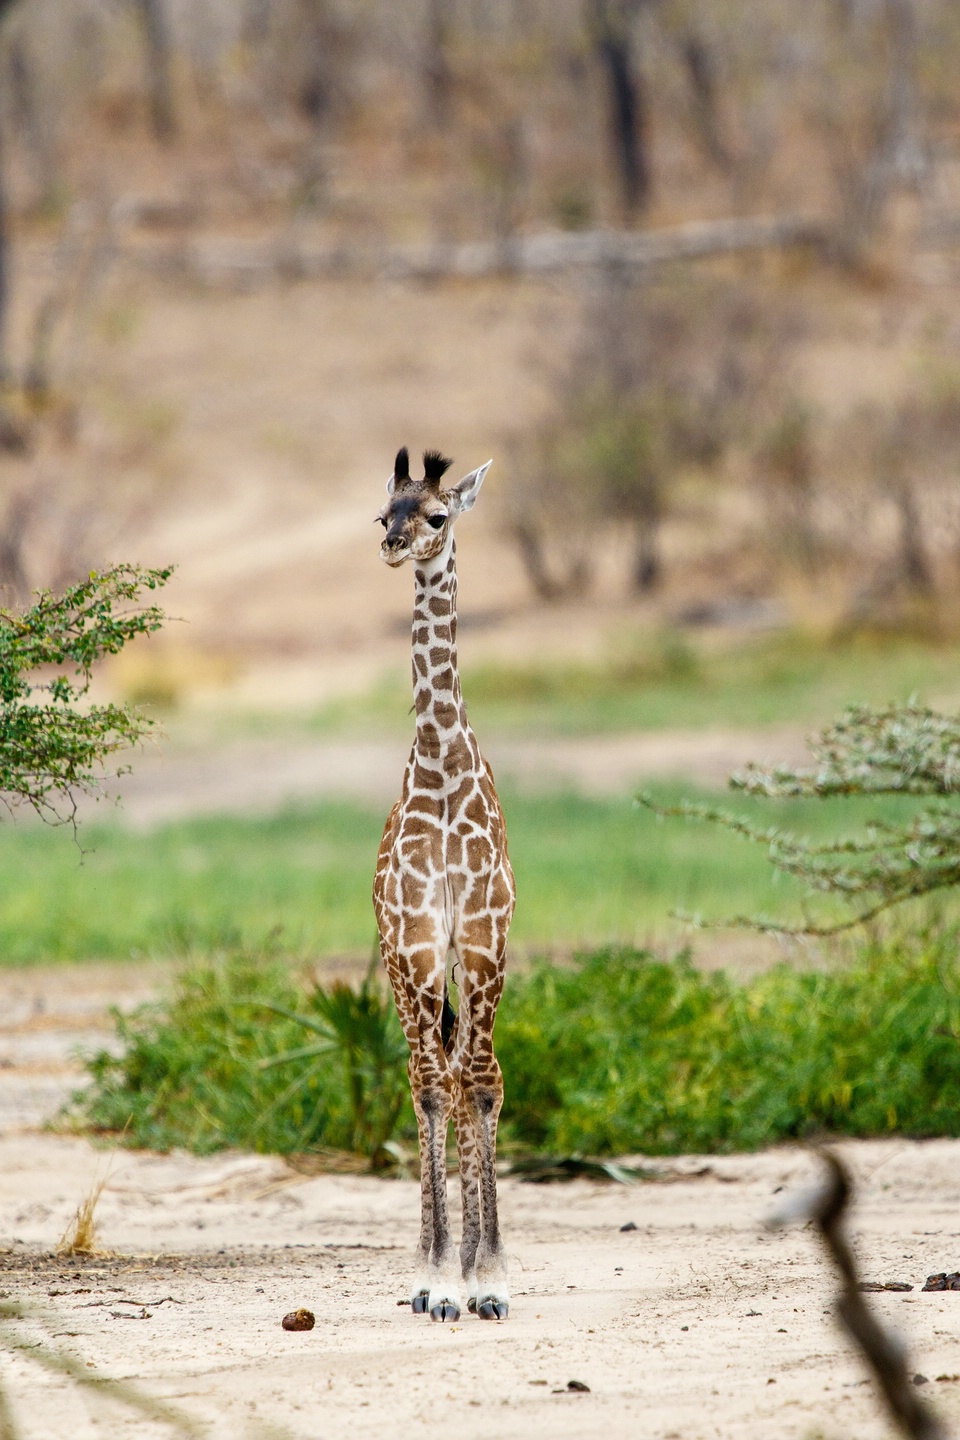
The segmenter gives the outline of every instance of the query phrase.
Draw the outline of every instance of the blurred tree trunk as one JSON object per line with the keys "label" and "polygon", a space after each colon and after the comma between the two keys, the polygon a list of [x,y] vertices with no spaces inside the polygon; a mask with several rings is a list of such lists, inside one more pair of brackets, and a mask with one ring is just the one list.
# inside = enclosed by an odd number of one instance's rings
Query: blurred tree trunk
{"label": "blurred tree trunk", "polygon": [[175,138],[178,128],[173,92],[172,67],[172,46],[165,0],[133,0],[140,14],[145,40],[147,71],[147,83],[152,127],[156,139],[168,144]]}
{"label": "blurred tree trunk", "polygon": [[255,46],[266,42],[270,33],[271,0],[246,0],[242,14],[241,33],[244,42]]}
{"label": "blurred tree trunk", "polygon": [[[7,193],[6,162],[6,136],[0,119],[0,387],[7,386],[10,378],[10,359],[8,351],[9,273],[9,213]],[[19,0],[0,0],[0,27],[17,5]],[[0,428],[2,428],[2,416],[0,416]],[[4,109],[0,107],[0,118]]]}
{"label": "blurred tree trunk", "polygon": [[917,185],[925,174],[926,166],[923,142],[919,133],[919,108],[917,90],[917,27],[914,0],[885,0],[890,64],[889,129],[886,162],[893,183]]}
{"label": "blurred tree trunk", "polygon": [[331,170],[330,145],[331,133],[342,95],[349,88],[348,67],[348,36],[340,15],[329,0],[299,0],[299,39],[302,51],[302,68],[298,94],[299,108],[311,122],[312,133],[302,155],[299,167],[299,184],[302,208],[322,212],[329,203]]}
{"label": "blurred tree trunk", "polygon": [[545,602],[583,594],[589,589],[592,577],[589,561],[584,554],[576,552],[569,554],[565,572],[558,579],[553,575],[547,562],[544,540],[540,527],[528,515],[515,521],[513,531],[525,572],[536,595]]}
{"label": "blurred tree trunk", "polygon": [[31,506],[26,490],[21,490],[13,494],[7,505],[0,528],[0,602],[4,607],[24,601],[29,594],[29,578],[26,566],[26,540],[31,514]]}
{"label": "blurred tree trunk", "polygon": [[662,576],[663,567],[660,543],[660,514],[652,512],[637,519],[635,530],[636,536],[633,563],[632,580],[633,588],[640,593],[650,592],[658,586]]}
{"label": "blurred tree trunk", "polygon": [[0,122],[0,391],[7,386],[11,377],[8,328],[9,312],[9,275],[10,267],[9,218],[6,173],[6,135]]}
{"label": "blurred tree trunk", "polygon": [[316,130],[320,131],[328,118],[333,105],[338,36],[326,0],[302,0],[301,8],[303,17],[302,35],[304,72],[300,87],[300,107],[312,122]]}
{"label": "blurred tree trunk", "polygon": [[589,0],[588,18],[592,41],[603,70],[609,98],[611,145],[620,188],[622,210],[626,219],[632,219],[642,210],[649,198],[651,175],[648,153],[648,114],[644,81],[635,63],[633,39],[631,31],[632,22],[644,0]]}
{"label": "blurred tree trunk", "polygon": [[[856,265],[883,220],[891,193],[898,187],[918,189],[929,171],[923,112],[917,78],[918,62],[918,32],[915,0],[882,0],[879,22],[885,43],[885,69],[877,76],[868,146],[851,144],[851,130],[841,112],[834,115],[831,124],[837,135],[837,174],[840,185],[840,222],[834,244],[839,259]],[[841,16],[841,44],[849,50],[851,13]]]}
{"label": "blurred tree trunk", "polygon": [[693,120],[703,149],[709,159],[723,172],[729,172],[733,166],[733,156],[724,140],[718,112],[715,56],[712,48],[702,36],[693,30],[689,30],[681,37],[680,50],[691,88]]}
{"label": "blurred tree trunk", "polygon": [[450,0],[428,0],[424,39],[423,73],[428,118],[432,128],[443,132],[451,121],[454,79],[449,57],[450,34],[452,29]]}
{"label": "blurred tree trunk", "polygon": [[900,550],[899,565],[904,582],[914,594],[928,598],[934,594],[933,571],[924,541],[914,485],[907,478],[903,478],[893,486],[892,497],[898,512],[900,523]]}

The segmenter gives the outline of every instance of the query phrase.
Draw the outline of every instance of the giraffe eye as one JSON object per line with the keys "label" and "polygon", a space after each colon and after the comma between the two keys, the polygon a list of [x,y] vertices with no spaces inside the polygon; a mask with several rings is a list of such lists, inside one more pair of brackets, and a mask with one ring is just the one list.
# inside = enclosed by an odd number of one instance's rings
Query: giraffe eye
{"label": "giraffe eye", "polygon": [[428,517],[428,523],[433,529],[440,530],[448,518],[446,514],[440,513],[436,513]]}
{"label": "giraffe eye", "polygon": [[388,525],[388,521],[386,517],[382,516],[377,517],[380,524],[386,529]]}

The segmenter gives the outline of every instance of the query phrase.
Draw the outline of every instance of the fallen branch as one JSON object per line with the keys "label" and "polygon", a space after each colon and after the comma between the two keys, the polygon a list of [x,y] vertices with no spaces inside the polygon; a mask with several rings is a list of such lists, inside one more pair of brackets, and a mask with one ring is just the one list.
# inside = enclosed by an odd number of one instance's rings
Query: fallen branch
{"label": "fallen branch", "polygon": [[827,221],[810,215],[794,214],[778,217],[734,217],[648,231],[610,230],[541,233],[459,245],[442,242],[403,246],[311,245],[288,235],[249,241],[232,238],[187,238],[162,246],[138,243],[119,245],[114,257],[121,268],[164,274],[207,285],[247,289],[285,280],[349,277],[431,281],[448,278],[473,279],[497,274],[546,275],[570,270],[620,267],[634,271],[653,270],[671,263],[763,250],[829,246],[831,231]]}

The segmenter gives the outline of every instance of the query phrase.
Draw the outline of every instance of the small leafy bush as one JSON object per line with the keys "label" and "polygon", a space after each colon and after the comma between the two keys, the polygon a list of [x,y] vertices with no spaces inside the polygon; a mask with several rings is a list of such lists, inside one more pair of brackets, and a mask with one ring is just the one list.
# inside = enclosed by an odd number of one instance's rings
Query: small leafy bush
{"label": "small leafy bush", "polygon": [[302,987],[282,961],[238,954],[183,972],[170,999],[145,1005],[126,1017],[114,1011],[120,1054],[103,1049],[87,1062],[93,1084],[75,1098],[81,1120],[96,1130],[125,1131],[128,1143],[164,1151],[177,1145],[204,1154],[230,1145],[281,1154],[323,1147],[364,1153],[374,1165],[383,1161],[384,1147],[401,1127],[414,1134],[405,1070],[406,1046],[390,997],[368,976],[357,989],[339,982],[327,987]]}
{"label": "small leafy bush", "polygon": [[142,740],[153,723],[128,706],[88,703],[93,667],[106,656],[118,654],[134,638],[154,632],[163,624],[163,612],[153,604],[144,604],[144,591],[155,591],[166,583],[173,571],[118,564],[102,573],[93,572],[58,596],[40,591],[33,605],[22,613],[0,610],[0,802],[12,809],[25,803],[49,821],[75,817],[78,793],[95,793],[110,758]]}
{"label": "small leafy bush", "polygon": [[[915,1136],[960,1135],[960,968],[957,931],[940,928],[907,945],[873,943],[833,972],[803,971],[782,965],[744,984],[721,972],[701,974],[683,957],[668,963],[636,950],[602,950],[567,968],[543,961],[508,982],[497,1025],[497,1050],[505,1074],[504,1142],[515,1150],[602,1155],[748,1149],[817,1132],[864,1136],[900,1133]],[[415,1136],[406,1078],[406,1047],[387,990],[369,974],[360,986],[303,987],[281,962],[240,955],[184,973],[172,998],[116,1019],[122,1054],[102,1052],[88,1062],[93,1083],[77,1102],[87,1125],[125,1133],[128,1143],[162,1149],[177,1145],[203,1153],[229,1145],[285,1153],[322,1147],[349,1150],[382,1164],[395,1138]]]}
{"label": "small leafy bush", "polygon": [[839,898],[847,912],[840,920],[806,920],[796,927],[775,918],[738,916],[730,923],[767,931],[828,935],[853,928],[904,902],[960,886],[960,717],[911,703],[890,705],[878,710],[863,705],[849,707],[840,719],[807,741],[815,764],[801,769],[752,765],[731,777],[731,786],[752,795],[776,799],[844,800],[883,797],[921,799],[927,802],[898,822],[878,815],[860,832],[822,844],[765,827],[712,806],[686,804],[663,810],[645,795],[641,801],[660,815],[683,815],[721,826],[764,847],[775,870],[804,882],[812,892]]}
{"label": "small leafy bush", "polygon": [[600,951],[569,971],[541,962],[526,979],[508,989],[498,1030],[498,1053],[507,1081],[507,1133],[515,1143],[548,1151],[611,1154],[747,1149],[820,1131],[863,1136],[900,1132],[916,1136],[960,1135],[960,969],[956,957],[956,934],[932,935],[906,955],[879,945],[865,949],[853,963],[828,974],[779,966],[743,985],[723,973],[701,974],[684,958],[665,964],[634,950]]}

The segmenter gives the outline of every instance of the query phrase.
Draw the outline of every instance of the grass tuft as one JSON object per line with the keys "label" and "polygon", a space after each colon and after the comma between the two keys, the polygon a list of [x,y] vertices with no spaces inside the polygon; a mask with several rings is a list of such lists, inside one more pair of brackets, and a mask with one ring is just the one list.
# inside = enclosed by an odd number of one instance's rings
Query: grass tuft
{"label": "grass tuft", "polygon": [[107,1178],[105,1176],[93,1184],[91,1189],[78,1205],[75,1213],[56,1248],[57,1255],[64,1257],[78,1257],[102,1256],[110,1253],[99,1246],[98,1239],[95,1212]]}

